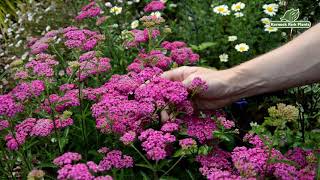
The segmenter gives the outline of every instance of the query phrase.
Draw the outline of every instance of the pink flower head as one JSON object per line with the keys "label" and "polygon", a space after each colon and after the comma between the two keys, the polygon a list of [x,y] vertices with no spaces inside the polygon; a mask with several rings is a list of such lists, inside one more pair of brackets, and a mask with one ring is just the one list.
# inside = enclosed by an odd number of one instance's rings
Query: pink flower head
{"label": "pink flower head", "polygon": [[38,119],[36,123],[32,129],[30,133],[31,136],[38,136],[45,137],[51,134],[52,131],[54,127],[53,124],[52,120],[48,119]]}
{"label": "pink flower head", "polygon": [[139,140],[142,141],[142,145],[143,149],[147,152],[147,157],[150,159],[158,161],[159,160],[164,159],[167,155],[165,148],[166,149],[167,144],[173,143],[176,139],[176,137],[168,133],[165,133],[161,131],[157,131],[152,129],[148,129],[144,131],[143,131],[139,137]]}
{"label": "pink flower head", "polygon": [[92,59],[96,56],[96,51],[90,51],[88,52],[87,52],[83,54],[79,57],[79,61],[81,62]]}
{"label": "pink flower head", "polygon": [[57,179],[60,180],[70,179],[85,180],[90,180],[94,179],[94,177],[91,173],[87,165],[83,163],[79,163],[74,165],[68,164],[64,166],[60,169],[58,170],[58,174]]}
{"label": "pink flower head", "polygon": [[29,134],[31,132],[37,121],[37,119],[33,118],[28,118],[26,119],[20,123],[15,126],[16,133],[17,132],[27,134]]}
{"label": "pink flower head", "polygon": [[196,146],[197,144],[195,140],[191,138],[187,138],[179,140],[179,145],[180,145],[182,149],[188,149]]}
{"label": "pink flower head", "polygon": [[164,9],[165,9],[165,5],[162,1],[154,0],[148,4],[144,7],[144,11],[146,12],[161,11]]}
{"label": "pink flower head", "polygon": [[59,90],[64,92],[70,90],[74,89],[75,87],[76,89],[76,85],[74,84],[64,84],[60,86],[59,89]]}
{"label": "pink flower head", "polygon": [[83,80],[90,76],[96,75],[99,74],[109,71],[111,68],[110,59],[108,58],[96,58],[86,61],[84,61],[80,63],[80,72],[77,73],[79,77],[80,74],[80,80]]}
{"label": "pink flower head", "polygon": [[134,141],[136,137],[136,133],[132,131],[130,131],[126,133],[119,139],[126,145],[131,144],[133,141],[134,143]]}
{"label": "pink flower head", "polygon": [[133,167],[133,159],[131,156],[123,155],[121,151],[115,150],[108,152],[104,158],[99,162],[99,168],[103,171],[107,171],[113,168],[119,169]]}
{"label": "pink flower head", "polygon": [[0,120],[0,131],[3,131],[1,130],[5,129],[9,127],[9,121],[5,120]]}
{"label": "pink flower head", "polygon": [[195,137],[202,143],[206,142],[205,141],[213,139],[212,131],[216,130],[216,125],[215,123],[210,117],[202,119],[196,117],[192,117],[187,119],[186,118],[187,128],[187,132],[189,136]]}
{"label": "pink flower head", "polygon": [[48,54],[38,54],[36,58],[36,59],[33,60],[29,62],[25,65],[25,68],[31,69],[34,74],[38,76],[48,77],[52,77],[54,74],[54,68],[60,63],[54,59],[54,57]]}
{"label": "pink flower head", "polygon": [[209,88],[208,87],[207,83],[200,78],[198,77],[197,77],[193,79],[189,87],[187,88],[190,90],[194,92],[200,93],[199,92],[205,91]]}
{"label": "pink flower head", "polygon": [[77,161],[81,160],[82,156],[80,154],[73,152],[67,152],[62,155],[54,159],[53,163],[58,166],[62,166],[61,167],[65,165],[70,164],[73,162],[77,162]]}
{"label": "pink flower head", "polygon": [[220,123],[225,129],[230,129],[234,127],[235,125],[235,123],[233,121],[229,120],[228,120],[224,117],[223,116],[219,116],[217,119]]}
{"label": "pink flower head", "polygon": [[170,133],[174,131],[177,131],[179,129],[179,125],[177,123],[173,123],[169,122],[167,123],[166,123],[161,127],[161,131],[165,132],[169,132]]}
{"label": "pink flower head", "polygon": [[176,41],[172,42],[165,41],[161,44],[161,48],[162,47],[167,50],[171,51],[173,50],[182,48],[187,46],[186,43],[180,41]]}
{"label": "pink flower head", "polygon": [[194,64],[195,64],[199,59],[200,58],[198,54],[193,53],[193,51],[189,48],[183,47],[185,48],[176,49],[172,50],[171,53],[171,58],[179,65],[183,65],[187,63]]}
{"label": "pink flower head", "polygon": [[16,132],[15,135],[12,135],[11,133],[5,136],[6,145],[9,150],[18,150],[19,146],[25,143],[26,137],[28,135],[22,132]]}
{"label": "pink flower head", "polygon": [[79,21],[84,19],[89,18],[95,17],[100,15],[101,11],[101,9],[94,1],[92,2],[91,2],[87,5],[83,7],[81,11],[80,10],[78,17],[77,15],[75,19]]}
{"label": "pink flower head", "polygon": [[64,128],[72,125],[73,124],[73,120],[72,118],[68,118],[66,119],[56,119],[55,122],[56,128]]}
{"label": "pink flower head", "polygon": [[11,117],[15,116],[17,113],[22,112],[23,108],[23,106],[22,105],[17,103],[11,95],[0,95],[0,115],[4,116]]}

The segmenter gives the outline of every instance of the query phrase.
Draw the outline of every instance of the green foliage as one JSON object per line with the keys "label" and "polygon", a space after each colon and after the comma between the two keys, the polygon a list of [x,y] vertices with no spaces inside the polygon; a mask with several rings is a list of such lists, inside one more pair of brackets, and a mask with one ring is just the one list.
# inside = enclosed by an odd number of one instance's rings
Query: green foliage
{"label": "green foliage", "polygon": [[12,0],[14,1],[8,0],[4,0],[0,1],[0,27],[1,31],[5,26],[6,28],[6,21],[5,23],[6,17],[9,18],[8,15],[16,17],[16,11],[18,8],[18,4],[24,1],[25,0]]}

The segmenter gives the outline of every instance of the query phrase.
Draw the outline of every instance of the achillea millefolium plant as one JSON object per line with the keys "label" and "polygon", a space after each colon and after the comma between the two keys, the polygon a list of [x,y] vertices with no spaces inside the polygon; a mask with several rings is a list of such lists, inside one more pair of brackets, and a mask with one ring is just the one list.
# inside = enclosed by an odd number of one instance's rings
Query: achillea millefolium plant
{"label": "achillea millefolium plant", "polygon": [[[314,179],[316,175],[316,152],[296,147],[287,152],[282,152],[273,147],[273,139],[266,135],[252,132],[245,135],[243,145],[234,148],[234,139],[239,132],[234,121],[228,117],[224,111],[200,112],[193,108],[192,101],[198,94],[207,89],[207,83],[196,77],[188,88],[180,82],[174,82],[160,77],[163,72],[173,67],[198,64],[200,57],[183,41],[165,41],[165,37],[170,33],[170,28],[165,25],[165,18],[158,12],[166,9],[166,4],[160,1],[152,1],[143,8],[145,13],[139,20],[140,25],[134,24],[133,30],[122,31],[119,35],[113,28],[123,28],[107,22],[112,15],[118,18],[125,9],[119,6],[107,7],[91,1],[83,7],[75,18],[75,25],[49,31],[41,37],[29,39],[28,46],[32,55],[30,61],[21,62],[15,73],[16,86],[9,92],[0,96],[1,158],[1,170],[3,178],[16,179],[70,179],[80,180],[107,179],[197,179],[201,178],[216,179],[246,179],[267,178],[290,179]],[[245,50],[245,46],[238,49]]]}

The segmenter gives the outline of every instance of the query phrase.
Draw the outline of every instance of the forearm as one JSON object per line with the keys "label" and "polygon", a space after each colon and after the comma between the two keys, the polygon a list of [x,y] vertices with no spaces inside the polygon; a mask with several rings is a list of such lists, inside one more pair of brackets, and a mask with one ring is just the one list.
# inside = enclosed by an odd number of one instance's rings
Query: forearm
{"label": "forearm", "polygon": [[229,82],[234,84],[233,91],[240,97],[246,97],[254,95],[288,88],[312,83],[320,81],[320,25],[318,24],[312,28],[285,45],[264,55],[242,64],[234,68],[230,69],[232,76],[230,76]]}

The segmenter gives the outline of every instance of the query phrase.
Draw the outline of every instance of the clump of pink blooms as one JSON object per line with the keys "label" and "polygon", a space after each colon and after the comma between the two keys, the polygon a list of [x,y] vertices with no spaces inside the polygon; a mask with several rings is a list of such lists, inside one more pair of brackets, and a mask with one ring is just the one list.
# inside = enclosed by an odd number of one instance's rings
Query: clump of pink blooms
{"label": "clump of pink blooms", "polygon": [[68,152],[54,159],[53,163],[61,168],[58,171],[58,180],[69,179],[74,179],[97,180],[102,179],[105,180],[110,180],[114,179],[109,175],[103,176],[99,176],[95,177],[95,173],[99,173],[103,172],[108,171],[114,168],[116,169],[120,169],[133,167],[133,160],[131,156],[123,155],[121,151],[115,150],[109,151],[107,148],[104,152],[105,155],[101,161],[97,164],[93,161],[89,161],[85,163],[78,163],[82,158],[80,154],[73,152]]}
{"label": "clump of pink blooms", "polygon": [[53,106],[54,108],[57,112],[61,112],[65,110],[70,107],[80,106],[79,95],[79,90],[77,89],[70,89],[65,92],[64,95],[52,94],[42,103],[41,108],[42,109],[49,113],[53,112],[52,111],[51,107]]}
{"label": "clump of pink blooms", "polygon": [[165,9],[165,5],[164,2],[163,2],[159,0],[154,0],[148,4],[144,7],[144,11],[146,12],[161,11]]}
{"label": "clump of pink blooms", "polygon": [[56,37],[60,34],[60,31],[58,30],[54,30],[46,33],[43,37],[39,38],[33,38],[29,39],[28,44],[27,46],[31,49],[30,53],[34,55],[40,54],[41,53],[45,53],[45,51],[47,51],[50,45],[50,42],[54,41]]}
{"label": "clump of pink blooms", "polygon": [[5,120],[0,120],[0,131],[1,131],[9,127],[9,121]]}
{"label": "clump of pink blooms", "polygon": [[136,137],[136,133],[132,131],[130,131],[126,133],[119,139],[126,145],[130,145],[129,144],[133,143]]}
{"label": "clump of pink blooms", "polygon": [[54,59],[54,57],[48,54],[41,53],[36,56],[36,58],[26,64],[25,67],[26,69],[30,69],[32,73],[33,74],[40,77],[50,77],[54,76],[54,67],[58,65],[60,63]]}
{"label": "clump of pink blooms", "polygon": [[43,81],[39,80],[34,80],[29,83],[23,82],[18,85],[13,89],[9,93],[11,96],[20,101],[24,101],[33,97],[36,97],[40,95],[45,89],[45,85]]}
{"label": "clump of pink blooms", "polygon": [[0,116],[4,116],[11,117],[15,116],[16,114],[23,111],[23,105],[20,103],[16,101],[14,97],[8,94],[4,95],[0,95]]}
{"label": "clump of pink blooms", "polygon": [[[80,62],[80,68],[76,70],[77,72],[77,76],[81,79],[79,80],[83,80],[89,77],[97,75],[102,73],[107,72],[111,69],[110,60],[109,58],[96,58],[97,57],[84,61]],[[71,76],[73,73],[72,67],[67,69],[67,74]]]}
{"label": "clump of pink blooms", "polygon": [[227,120],[224,116],[220,116],[218,117],[217,118],[218,122],[226,129],[230,129],[235,127],[235,123],[233,121],[229,120]]}
{"label": "clump of pink blooms", "polygon": [[80,21],[81,20],[88,18],[96,17],[100,15],[101,11],[101,8],[93,1],[91,2],[87,5],[83,7],[79,13],[79,14],[75,19]]}
{"label": "clump of pink blooms", "polygon": [[158,160],[165,159],[168,154],[167,155],[166,148],[167,146],[177,140],[175,136],[170,134],[171,133],[165,133],[161,131],[157,131],[153,129],[148,129],[144,131],[143,131],[138,138],[142,143],[141,145],[143,148],[147,153],[147,157],[153,160],[160,161]]}
{"label": "clump of pink blooms", "polygon": [[133,36],[133,39],[129,41],[125,42],[126,46],[129,47],[136,47],[142,43],[146,43],[147,42],[151,39],[156,39],[159,35],[160,37],[160,31],[158,29],[154,29],[150,30],[146,28],[147,29],[141,30],[135,29],[130,31]]}
{"label": "clump of pink blooms", "polygon": [[14,127],[15,131],[12,135],[12,131],[5,137],[7,148],[11,150],[16,150],[18,149],[20,145],[24,144],[24,143],[28,137],[28,136],[33,137],[46,137],[52,134],[55,128],[60,129],[64,128],[73,124],[73,119],[69,118],[65,119],[57,119],[53,121],[54,120],[48,119],[44,119],[28,118],[18,124]]}
{"label": "clump of pink blooms", "polygon": [[179,140],[179,145],[180,145],[182,149],[188,149],[196,146],[197,144],[195,140],[191,138],[187,138]]}
{"label": "clump of pink blooms", "polygon": [[[309,151],[305,151],[299,148],[289,152],[287,157],[277,150],[273,148],[271,149],[256,140],[260,138],[256,135],[248,135],[246,139],[254,138],[253,142],[259,142],[256,144],[251,144],[254,146],[250,148],[244,147],[236,147],[231,154],[215,147],[212,152],[205,156],[203,155],[197,157],[197,161],[201,164],[200,172],[209,179],[217,179],[221,178],[230,179],[254,179],[258,176],[263,177],[275,177],[278,179],[290,180],[288,179],[315,179],[316,162],[306,162],[307,156],[314,156],[314,154]],[[299,164],[299,167],[293,165],[284,161],[290,161]]]}
{"label": "clump of pink blooms", "polygon": [[212,132],[217,129],[216,122],[209,116],[205,118],[191,117],[187,117],[184,121],[186,122],[187,126],[187,134],[192,137],[194,137],[199,140],[200,143],[204,143],[209,140],[211,140],[213,139]]}
{"label": "clump of pink blooms", "polygon": [[97,32],[84,29],[78,29],[80,28],[70,26],[70,27],[63,29],[63,35],[65,39],[65,41],[64,43],[67,48],[71,49],[78,48],[83,50],[84,51],[89,51],[95,48],[99,41],[103,40],[104,38],[105,37]]}

